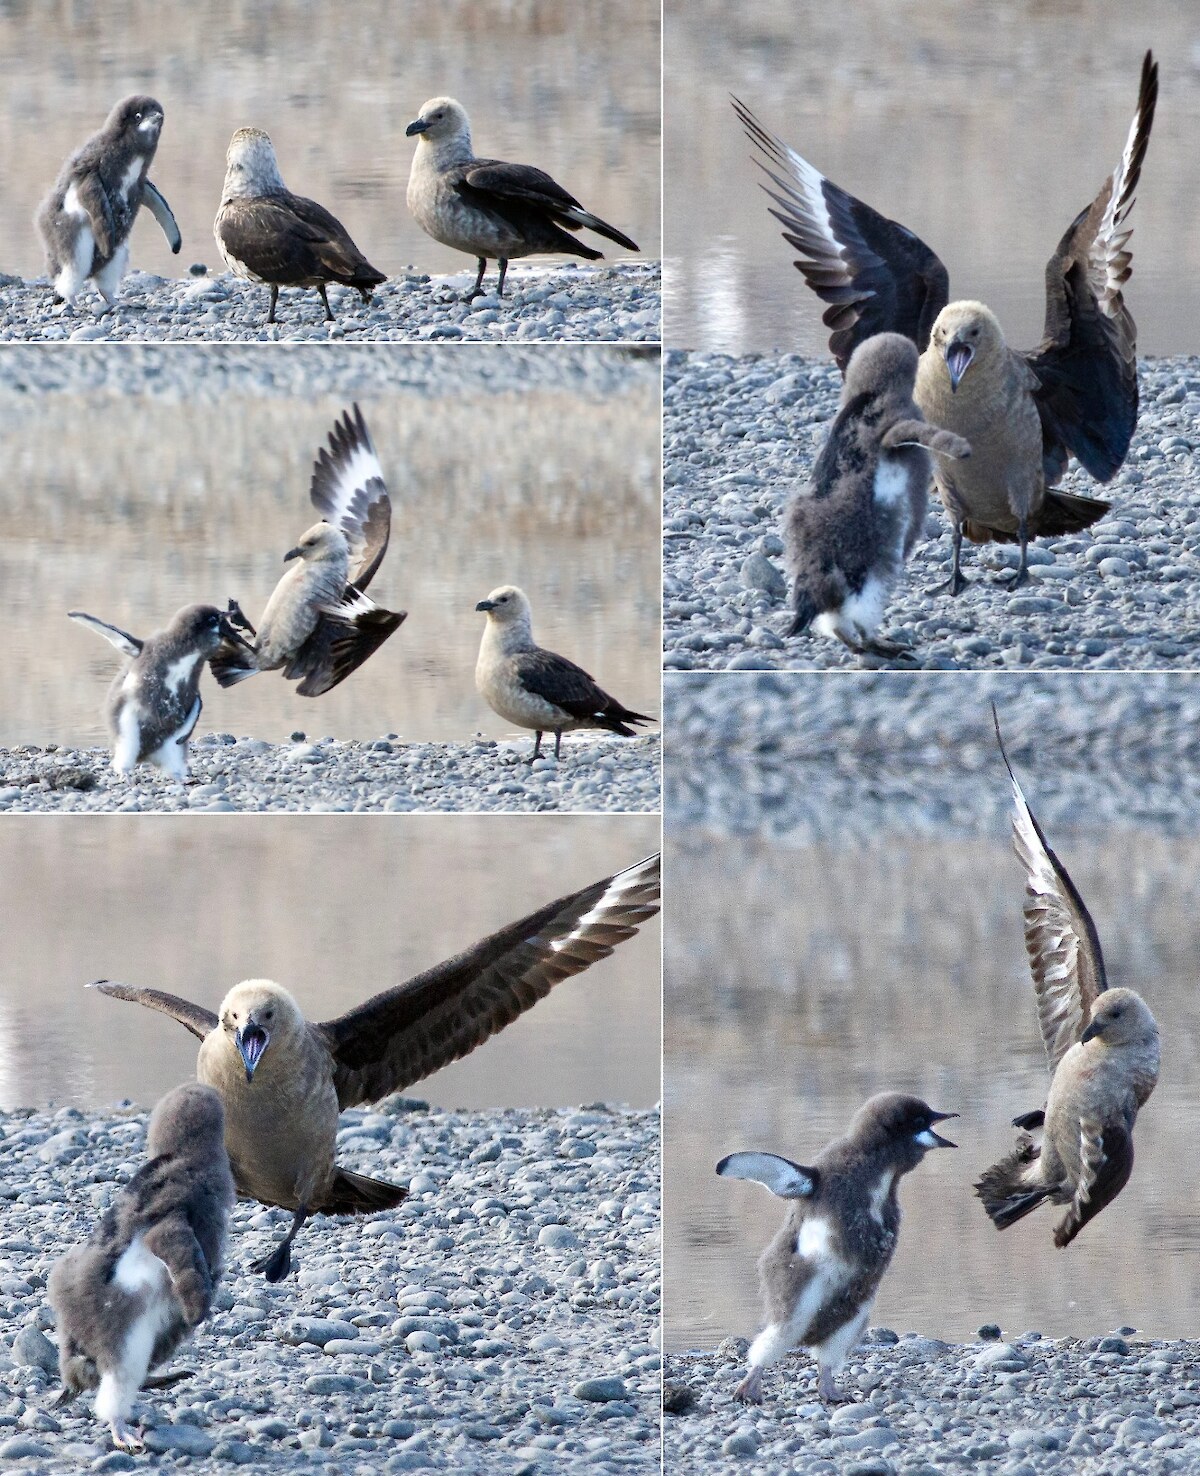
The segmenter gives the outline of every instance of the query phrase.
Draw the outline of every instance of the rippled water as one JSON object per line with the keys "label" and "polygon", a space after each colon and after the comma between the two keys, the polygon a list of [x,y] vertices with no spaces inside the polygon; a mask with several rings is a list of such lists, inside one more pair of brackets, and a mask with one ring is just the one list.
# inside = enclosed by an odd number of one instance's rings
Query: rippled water
{"label": "rippled water", "polygon": [[[99,708],[122,657],[92,632],[64,617],[78,607],[141,635],[162,627],[183,603],[236,596],[255,622],[284,568],[282,556],[316,517],[307,497],[312,461],[338,416],[356,392],[379,453],[393,502],[392,544],[370,591],[377,602],[410,615],[384,647],[338,688],[316,700],[302,698],[275,672],[223,691],[206,681],[201,728],[280,741],[297,729],[315,736],[374,738],[391,730],[410,740],[465,740],[478,729],[498,738],[515,733],[477,697],[473,673],[483,621],[474,604],[499,583],[519,583],[531,597],[538,640],[579,662],[625,703],[655,715],[659,709],[659,383],[652,369],[632,376],[627,391],[599,394],[565,371],[561,388],[505,391],[503,350],[467,350],[474,388],[425,394],[421,366],[458,349],[318,349],[350,390],[333,394],[296,391],[277,350],[73,350],[105,369],[104,389],[20,396],[21,354],[0,352],[0,402],[8,406],[0,436],[11,473],[0,481],[0,583],[6,595],[6,651],[0,666],[0,744],[98,745],[107,741]],[[187,407],[157,381],[189,354]]]}
{"label": "rippled water", "polygon": [[429,240],[407,214],[405,191],[414,144],[403,131],[428,97],[449,93],[471,114],[477,153],[535,164],[549,171],[591,209],[629,234],[649,257],[659,255],[660,44],[659,5],[645,0],[597,0],[565,6],[554,0],[446,0],[424,7],[366,0],[343,6],[304,0],[10,0],[0,7],[0,150],[5,162],[0,214],[0,270],[33,277],[43,270],[41,247],[31,223],[36,205],[73,149],[100,127],[112,103],[131,91],[151,92],[164,105],[166,121],[151,176],[172,205],[183,234],[182,255],[173,257],[155,223],[145,216],[134,229],[133,266],[175,277],[197,260],[223,270],[212,235],[229,137],[238,126],[254,125],[271,134],[287,185],[332,209],[376,267],[392,276],[408,265],[434,273],[462,271],[467,259]]}
{"label": "rippled water", "polygon": [[[1043,1102],[1047,1079],[1020,927],[1023,877],[1008,844],[1007,819],[991,836],[948,829],[940,839],[913,835],[899,815],[870,841],[806,845],[668,828],[665,1079],[666,1331],[671,1349],[712,1347],[728,1334],[752,1336],[760,1324],[755,1260],[782,1218],[783,1205],[757,1186],[718,1180],[712,1169],[723,1153],[753,1146],[806,1162],[880,1089],[912,1090],[961,1118],[947,1127],[960,1150],[934,1153],[901,1186],[904,1219],[896,1258],[876,1302],[872,1323],[949,1338],[971,1337],[983,1322],[997,1321],[1010,1333],[1097,1334],[1125,1323],[1160,1336],[1194,1335],[1200,1308],[1193,1268],[1200,1239],[1195,1144],[1200,1125],[1197,876],[1200,865],[1200,830],[1169,838],[1142,826],[1095,829],[1082,811],[1075,826],[1050,835],[1097,922],[1111,982],[1136,986],[1153,1006],[1163,1032],[1163,1078],[1136,1126],[1136,1165],[1128,1187],[1066,1252],[1051,1244],[1057,1211],[1040,1211],[999,1235],[972,1194],[972,1181],[1012,1145],[1011,1117]],[[1056,780],[1045,770],[1027,785],[1031,802]]]}
{"label": "rippled water", "polygon": [[1200,269],[1200,239],[1193,227],[1193,203],[1200,192],[1200,37],[1193,8],[1159,0],[1133,7],[1111,0],[1090,4],[992,4],[985,0],[871,0],[850,7],[758,0],[731,7],[720,0],[667,0],[665,43],[666,341],[673,346],[738,352],[782,350],[827,354],[820,303],[803,283],[767,206],[749,145],[728,101],[734,93],[774,132],[843,188],[916,231],[948,266],[953,296],[981,298],[997,311],[1013,344],[1031,348],[1042,335],[1044,265],[1065,229],[1118,162],[1135,105],[1142,54],[1151,46],[1160,60],[1160,101],[1133,217],[1134,274],[1127,298],[1139,327],[1139,349],[1151,354],[1195,353],[1200,347],[1200,300],[1187,287]]}
{"label": "rippled water", "polygon": [[[56,1103],[88,1107],[127,1098],[146,1104],[194,1073],[197,1043],[183,1028],[164,1016],[83,989],[100,975],[167,990],[215,1009],[228,988],[245,977],[273,977],[293,992],[311,1019],[331,1019],[558,896],[633,863],[659,847],[656,817],[220,817],[7,817],[0,822],[0,897],[4,942],[0,955],[0,1108]],[[598,1100],[650,1106],[659,1096],[659,931],[656,919],[591,970],[564,982],[522,1019],[468,1057],[407,1090],[446,1107],[569,1105]]]}

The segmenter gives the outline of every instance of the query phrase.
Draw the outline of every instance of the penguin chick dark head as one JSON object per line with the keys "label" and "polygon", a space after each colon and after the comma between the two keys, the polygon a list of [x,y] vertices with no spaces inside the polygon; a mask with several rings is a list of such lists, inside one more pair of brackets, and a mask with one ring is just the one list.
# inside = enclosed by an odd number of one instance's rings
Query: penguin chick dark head
{"label": "penguin chick dark head", "polygon": [[106,122],[105,131],[119,132],[137,152],[144,153],[156,147],[163,126],[164,112],[162,105],[154,98],[148,95],[134,94],[124,98],[114,106]]}
{"label": "penguin chick dark head", "polygon": [[223,1147],[225,1120],[224,1107],[218,1092],[197,1082],[188,1082],[176,1088],[161,1099],[152,1112],[148,1128],[147,1151],[152,1158],[170,1156],[209,1161],[215,1149]]}
{"label": "penguin chick dark head", "polygon": [[934,1131],[933,1124],[959,1115],[936,1111],[919,1098],[902,1093],[891,1092],[874,1095],[861,1107],[852,1120],[847,1135],[863,1153],[885,1157],[902,1173],[915,1169],[929,1149],[942,1147],[953,1148],[956,1144]]}
{"label": "penguin chick dark head", "polygon": [[919,363],[919,355],[915,344],[905,336],[893,333],[880,333],[866,340],[855,350],[847,366],[841,399],[843,406],[860,395],[897,397],[903,402],[911,401]]}
{"label": "penguin chick dark head", "polygon": [[248,644],[231,622],[227,614],[210,605],[194,604],[179,610],[170,623],[167,634],[172,637],[185,649],[198,650],[206,660],[228,646],[249,650]]}

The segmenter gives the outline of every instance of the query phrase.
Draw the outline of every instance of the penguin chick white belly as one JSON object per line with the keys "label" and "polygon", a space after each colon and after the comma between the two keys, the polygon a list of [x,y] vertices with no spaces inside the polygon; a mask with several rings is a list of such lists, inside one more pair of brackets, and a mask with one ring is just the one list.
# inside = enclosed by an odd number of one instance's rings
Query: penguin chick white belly
{"label": "penguin chick white belly", "polygon": [[120,1257],[113,1271],[112,1285],[135,1305],[141,1304],[130,1322],[120,1346],[116,1365],[100,1367],[101,1376],[95,1402],[97,1416],[110,1425],[119,1441],[134,1399],[149,1370],[154,1349],[159,1337],[176,1321],[181,1319],[181,1311],[172,1290],[172,1278],[166,1265],[145,1247],[141,1236],[136,1236]]}

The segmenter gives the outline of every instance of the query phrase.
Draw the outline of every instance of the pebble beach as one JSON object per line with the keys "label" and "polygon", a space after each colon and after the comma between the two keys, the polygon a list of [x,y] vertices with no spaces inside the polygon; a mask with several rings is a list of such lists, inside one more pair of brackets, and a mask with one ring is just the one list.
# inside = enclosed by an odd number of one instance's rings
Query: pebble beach
{"label": "pebble beach", "polygon": [[[1101,488],[1075,466],[1061,483],[1064,491],[1111,500],[1113,510],[1082,533],[1030,543],[1031,582],[1013,594],[1003,587],[1019,560],[1016,545],[964,545],[963,568],[971,583],[956,599],[938,591],[950,573],[951,528],[932,494],[925,532],[887,606],[880,634],[913,647],[906,664],[927,669],[1184,668],[1200,665],[1200,497],[1200,359],[1180,357],[1139,360],[1141,410],[1129,457],[1113,481]],[[665,662],[668,669],[828,669],[888,664],[811,633],[788,638],[788,585],[782,557],[783,513],[792,496],[803,491],[837,408],[841,378],[832,362],[793,355],[729,355],[671,352],[665,361]]]}
{"label": "pebble beach", "polygon": [[666,1407],[664,1438],[666,1469],[684,1476],[725,1469],[756,1476],[786,1471],[799,1476],[941,1476],[966,1469],[1003,1476],[1040,1476],[1044,1473],[1157,1476],[1200,1471],[1200,1344],[1147,1339],[1126,1327],[1092,1340],[1046,1339],[1034,1331],[1013,1333],[983,1323],[979,1341],[957,1344],[883,1328],[871,1329],[850,1357],[841,1380],[853,1401],[826,1407],[815,1398],[814,1364],[803,1355],[793,1355],[768,1371],[764,1404],[757,1408],[737,1405],[730,1396],[743,1371],[747,1340],[730,1338],[712,1353],[667,1358],[664,1371]]}
{"label": "pebble beach", "polygon": [[68,313],[55,308],[48,280],[0,276],[0,342],[242,342],[521,341],[659,342],[661,335],[661,271],[659,263],[630,260],[583,267],[569,264],[510,267],[503,300],[495,292],[495,276],[490,274],[491,291],[467,304],[461,300],[474,284],[474,269],[443,277],[411,272],[387,280],[365,305],[355,290],[331,284],[328,293],[335,321],[327,323],[316,291],[281,288],[276,325],[267,325],[269,291],[224,272],[167,278],[133,270],[125,278],[115,310],[101,315],[102,299],[87,286]]}
{"label": "pebble beach", "polygon": [[113,773],[108,749],[23,746],[0,750],[0,813],[188,811],[215,812],[406,812],[523,811],[654,812],[660,808],[661,741],[657,733],[626,739],[565,734],[559,762],[553,758],[553,738],[532,763],[533,736],[502,742],[479,736],[471,743],[404,743],[393,734],[368,741],[311,740],[301,732],[284,745],[226,734],[202,734],[191,746],[191,783],[183,789],[145,765],[128,778]]}
{"label": "pebble beach", "polygon": [[146,1390],[133,1409],[147,1449],[136,1456],[113,1450],[86,1397],[58,1408],[57,1350],[44,1284],[55,1259],[86,1233],[143,1157],[146,1113],[130,1106],[86,1114],[74,1109],[0,1113],[5,1151],[0,1196],[5,1202],[0,1248],[0,1465],[25,1472],[173,1470],[307,1470],[337,1476],[422,1470],[465,1472],[651,1472],[659,1470],[659,1196],[657,1112],[608,1106],[461,1113],[397,1097],[372,1110],[343,1112],[337,1157],[351,1168],[408,1183],[411,1196],[394,1211],[358,1220],[316,1218],[296,1242],[298,1271],[274,1288],[246,1268],[278,1238],[290,1215],[243,1201],[234,1209],[229,1260],[213,1314],[169,1366],[196,1372],[167,1390]]}

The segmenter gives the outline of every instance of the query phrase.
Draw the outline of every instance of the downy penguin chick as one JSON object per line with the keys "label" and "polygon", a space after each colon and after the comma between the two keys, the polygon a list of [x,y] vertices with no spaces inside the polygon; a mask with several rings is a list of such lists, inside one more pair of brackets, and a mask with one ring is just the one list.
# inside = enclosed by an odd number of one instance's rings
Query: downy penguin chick
{"label": "downy penguin chick", "polygon": [[723,1157],[715,1170],[721,1176],[754,1180],[790,1203],[783,1225],[758,1261],[767,1325],[750,1346],[749,1371],[733,1394],[741,1403],[762,1401],[763,1371],[796,1347],[803,1347],[818,1360],[818,1396],[827,1403],[850,1398],[836,1384],[837,1375],[865,1328],[878,1288],[895,1251],[901,1217],[897,1194],[900,1177],[918,1166],[928,1149],[957,1146],[933,1130],[933,1124],[958,1114],[937,1112],[917,1097],[891,1092],[874,1095],[857,1111],[845,1135],[830,1142],[808,1167],[769,1153],[743,1152]]}
{"label": "downy penguin chick", "polygon": [[141,1442],[126,1428],[132,1404],[150,1369],[164,1363],[208,1314],[223,1265],[229,1216],[236,1195],[224,1144],[224,1109],[216,1091],[190,1082],[164,1095],[151,1116],[146,1144],[150,1159],[128,1182],[86,1242],[59,1259],[49,1277],[48,1294],[55,1313],[64,1403],[83,1390],[97,1389],[96,1414],[110,1426],[114,1445],[136,1450]]}
{"label": "downy penguin chick", "polygon": [[785,544],[794,616],[788,634],[797,635],[812,626],[823,635],[839,638],[853,651],[896,658],[905,648],[875,635],[889,595],[923,529],[927,509],[932,453],[951,459],[967,459],[971,446],[960,437],[926,423],[913,397],[919,359],[915,345],[905,336],[884,332],[866,340],[854,351],[846,370],[839,412],[814,468],[811,491],[791,501],[786,515]]}

